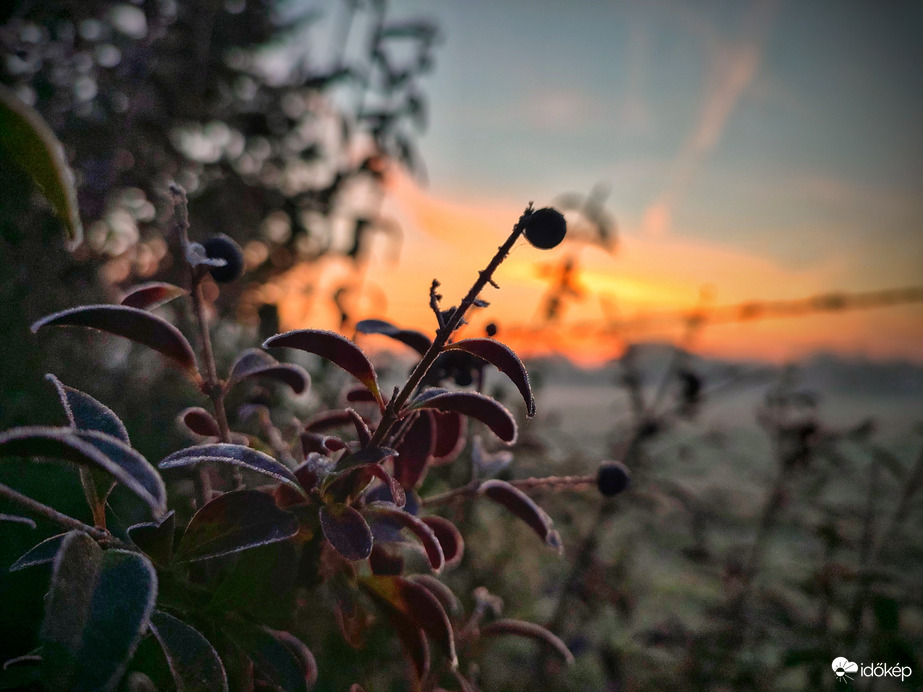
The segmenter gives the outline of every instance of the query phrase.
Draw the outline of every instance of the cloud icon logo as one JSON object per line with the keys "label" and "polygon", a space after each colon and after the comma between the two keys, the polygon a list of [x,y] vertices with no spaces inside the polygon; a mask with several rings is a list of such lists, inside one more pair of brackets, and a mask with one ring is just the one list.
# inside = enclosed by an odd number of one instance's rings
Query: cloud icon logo
{"label": "cloud icon logo", "polygon": [[839,680],[844,681],[847,679],[852,679],[846,674],[851,673],[857,673],[859,669],[858,664],[850,661],[844,657],[838,657],[832,661],[832,668]]}

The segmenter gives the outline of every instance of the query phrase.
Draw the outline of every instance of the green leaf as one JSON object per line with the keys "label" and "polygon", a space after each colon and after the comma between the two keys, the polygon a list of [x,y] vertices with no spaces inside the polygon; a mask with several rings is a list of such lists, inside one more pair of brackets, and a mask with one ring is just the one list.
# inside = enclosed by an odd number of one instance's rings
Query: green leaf
{"label": "green leaf", "polygon": [[63,222],[71,248],[77,245],[82,241],[82,225],[80,219],[73,173],[67,163],[61,143],[36,110],[25,103],[6,87],[0,85],[0,159],[6,159],[20,168],[32,178]]}
{"label": "green leaf", "polygon": [[154,611],[149,624],[151,631],[163,649],[178,692],[208,692],[212,690],[228,690],[227,677],[219,656],[209,641],[193,627],[166,613]]}
{"label": "green leaf", "polygon": [[118,684],[136,647],[148,625],[156,597],[157,585],[156,573],[148,560],[140,554],[119,550],[104,551],[86,534],[72,531],[65,539],[57,556],[40,635],[43,645],[43,678],[48,689],[88,690],[111,690]]}
{"label": "green leaf", "polygon": [[30,567],[53,562],[64,540],[70,534],[62,533],[48,538],[37,544],[19,558],[10,566],[9,571],[12,572],[21,570]]}
{"label": "green leaf", "polygon": [[222,494],[201,508],[192,518],[176,551],[176,559],[180,561],[196,561],[231,554],[266,544],[289,539],[297,533],[299,527],[297,519],[294,515],[278,508],[270,495],[256,490],[239,490]]}
{"label": "green leaf", "polygon": [[285,644],[267,630],[244,620],[236,619],[224,631],[225,635],[237,645],[253,663],[260,675],[275,686],[287,692],[307,692],[309,688],[309,674],[300,657]]}

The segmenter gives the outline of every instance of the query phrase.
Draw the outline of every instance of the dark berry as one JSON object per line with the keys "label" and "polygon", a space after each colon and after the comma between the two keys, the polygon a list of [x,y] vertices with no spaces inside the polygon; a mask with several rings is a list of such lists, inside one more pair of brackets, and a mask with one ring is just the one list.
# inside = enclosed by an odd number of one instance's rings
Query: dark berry
{"label": "dark berry", "polygon": [[601,464],[598,470],[597,479],[597,485],[600,492],[606,496],[613,496],[623,491],[629,486],[631,477],[630,472],[626,466],[620,462],[616,461],[609,461]]}
{"label": "dark berry", "polygon": [[562,242],[566,234],[566,222],[564,216],[555,209],[548,207],[535,211],[526,218],[524,232],[528,241],[534,246],[541,249],[552,249]]}
{"label": "dark berry", "polygon": [[490,322],[492,323],[487,324],[485,328],[485,332],[488,337],[494,337],[498,333],[498,329],[496,323]]}
{"label": "dark berry", "polygon": [[226,261],[225,265],[218,267],[210,267],[209,271],[216,282],[225,283],[233,281],[240,277],[243,272],[244,260],[241,248],[234,240],[222,233],[205,240],[202,244],[208,257],[212,259],[222,259]]}

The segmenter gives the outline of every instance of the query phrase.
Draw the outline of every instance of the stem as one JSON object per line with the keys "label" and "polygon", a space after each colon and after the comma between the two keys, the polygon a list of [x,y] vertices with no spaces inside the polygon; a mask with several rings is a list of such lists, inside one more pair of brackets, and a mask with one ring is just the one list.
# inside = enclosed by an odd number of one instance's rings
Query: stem
{"label": "stem", "polygon": [[0,483],[0,496],[23,507],[33,514],[69,529],[81,531],[98,541],[118,545],[118,547],[128,547],[105,530],[91,526],[77,519],[64,514],[5,485]]}
{"label": "stem", "polygon": [[[560,489],[596,484],[596,476],[549,476],[547,477],[536,477],[506,481],[511,485],[521,490]],[[423,506],[433,506],[446,504],[456,500],[476,495],[480,489],[481,481],[475,480],[465,485],[443,493],[425,498],[421,501]]]}
{"label": "stem", "polygon": [[[185,190],[175,182],[170,187],[174,203],[174,220],[180,236],[181,251],[189,269],[190,295],[197,324],[205,369],[205,380],[201,386],[202,390],[211,400],[219,428],[220,441],[226,443],[230,441],[230,433],[224,403],[224,387],[218,378],[208,325],[201,285],[202,275],[195,266],[189,264],[189,236],[188,201]],[[205,468],[199,468],[196,479],[196,490],[199,507],[203,506],[210,498],[210,484]],[[239,469],[234,467],[233,472],[234,483],[238,486],[242,483]]]}
{"label": "stem", "polygon": [[467,311],[474,303],[483,288],[489,283],[496,287],[492,279],[493,273],[506,258],[516,241],[523,232],[526,220],[532,211],[531,203],[514,227],[509,237],[500,247],[486,268],[479,272],[479,276],[470,289],[458,308],[454,310],[444,325],[437,330],[436,337],[424,356],[417,364],[401,391],[389,402],[372,438],[368,446],[372,447],[381,446],[394,424],[400,417],[401,411],[451,337],[452,333],[460,326]]}

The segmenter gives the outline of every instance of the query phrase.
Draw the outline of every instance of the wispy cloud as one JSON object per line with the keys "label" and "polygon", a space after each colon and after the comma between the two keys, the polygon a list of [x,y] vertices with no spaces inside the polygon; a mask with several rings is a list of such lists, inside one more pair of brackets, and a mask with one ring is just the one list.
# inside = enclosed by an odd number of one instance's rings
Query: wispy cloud
{"label": "wispy cloud", "polygon": [[743,19],[738,37],[728,42],[723,42],[712,32],[705,32],[709,76],[696,120],[671,167],[665,188],[644,212],[643,228],[645,232],[654,235],[662,235],[670,230],[675,208],[680,202],[698,170],[710,152],[720,143],[722,135],[731,116],[743,96],[757,78],[762,61],[764,48],[778,5],[777,0],[757,0],[748,10]]}

